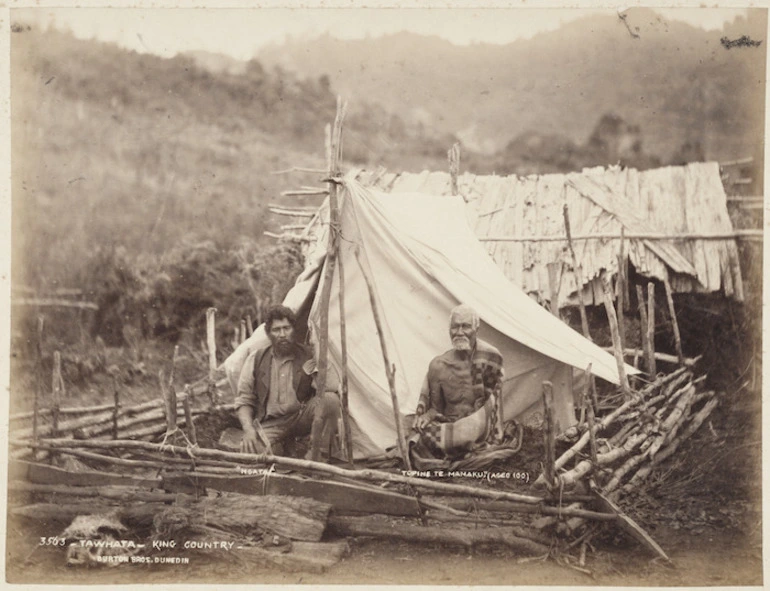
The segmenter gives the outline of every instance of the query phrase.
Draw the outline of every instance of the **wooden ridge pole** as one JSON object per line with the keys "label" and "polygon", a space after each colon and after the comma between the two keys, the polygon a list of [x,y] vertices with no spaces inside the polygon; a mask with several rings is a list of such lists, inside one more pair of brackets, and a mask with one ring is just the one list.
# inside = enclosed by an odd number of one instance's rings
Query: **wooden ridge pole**
{"label": "wooden ridge pole", "polygon": [[355,255],[367,287],[377,332],[379,337],[385,368],[386,375],[390,391],[394,415],[397,434],[397,441],[399,450],[406,469],[411,470],[411,465],[402,426],[401,417],[395,384],[395,366],[391,365],[387,351],[387,347],[383,328],[376,300],[373,286],[366,270],[361,262],[358,250],[356,250]]}
{"label": "wooden ridge pole", "polygon": [[581,320],[581,324],[583,335],[590,340],[591,338],[588,323],[584,299],[583,298],[583,283],[582,272],[577,260],[576,254],[573,245],[572,241],[570,224],[568,207],[565,202],[563,209],[563,214],[568,245],[572,260],[573,270],[577,284],[577,293]]}
{"label": "wooden ridge pole", "polygon": [[664,276],[664,286],[671,322],[673,335],[675,342],[675,348],[678,360],[680,365],[685,365],[685,359],[682,348],[681,339],[676,313],[674,305],[671,286],[667,276]]}

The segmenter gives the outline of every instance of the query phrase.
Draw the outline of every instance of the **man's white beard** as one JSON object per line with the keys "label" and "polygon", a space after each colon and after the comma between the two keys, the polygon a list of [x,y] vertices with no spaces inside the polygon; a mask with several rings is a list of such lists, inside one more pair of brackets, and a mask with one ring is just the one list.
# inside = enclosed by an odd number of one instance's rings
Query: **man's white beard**
{"label": "man's white beard", "polygon": [[452,344],[455,350],[460,351],[469,351],[471,348],[470,340],[464,336],[460,336],[452,338]]}

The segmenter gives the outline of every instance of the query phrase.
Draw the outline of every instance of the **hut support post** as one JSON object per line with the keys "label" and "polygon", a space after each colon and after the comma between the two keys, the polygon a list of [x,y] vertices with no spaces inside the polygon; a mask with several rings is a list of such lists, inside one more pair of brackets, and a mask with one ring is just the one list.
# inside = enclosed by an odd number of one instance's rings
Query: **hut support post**
{"label": "hut support post", "polygon": [[572,242],[568,207],[565,202],[563,209],[563,213],[568,245],[571,256],[573,268],[577,284],[576,289],[578,300],[581,319],[581,324],[583,335],[590,340],[591,340],[586,311],[585,304],[583,297],[583,283],[582,272],[577,260],[576,254]]}
{"label": "hut support post", "polygon": [[613,303],[611,289],[606,275],[602,274],[601,279],[604,298],[604,303],[609,323],[613,345],[613,349],[617,364],[620,384],[624,395],[627,399],[631,396],[630,386],[625,371],[625,366],[622,349],[620,347],[617,320]]}
{"label": "hut support post", "polygon": [[638,307],[640,318],[640,332],[645,362],[645,366],[649,377],[654,376],[655,365],[652,356],[652,351],[649,344],[649,336],[648,329],[647,306],[642,286],[637,285],[636,290],[638,302]]}
{"label": "hut support post", "polygon": [[544,411],[544,447],[545,451],[544,468],[544,473],[546,484],[549,488],[553,487],[555,483],[556,472],[555,467],[555,439],[553,413],[553,384],[549,381],[543,381],[542,386],[542,395]]}
{"label": "hut support post", "polygon": [[625,263],[626,259],[625,252],[624,228],[621,228],[620,249],[618,257],[618,277],[616,285],[617,297],[617,308],[619,335],[621,349],[625,349],[626,343],[624,312],[626,308],[625,296],[627,292],[626,286],[627,280],[625,272],[626,268]]}
{"label": "hut support post", "polygon": [[682,349],[681,338],[676,313],[674,305],[671,286],[667,276],[664,279],[664,285],[669,312],[671,320],[672,330],[675,342],[675,346],[676,352],[680,365],[684,366],[685,360]]}
{"label": "hut support post", "polygon": [[655,337],[655,286],[653,282],[648,282],[647,291],[648,300],[647,303],[647,327],[648,341],[650,349],[650,375],[651,379],[654,379],[657,373],[655,355],[655,345],[654,341]]}

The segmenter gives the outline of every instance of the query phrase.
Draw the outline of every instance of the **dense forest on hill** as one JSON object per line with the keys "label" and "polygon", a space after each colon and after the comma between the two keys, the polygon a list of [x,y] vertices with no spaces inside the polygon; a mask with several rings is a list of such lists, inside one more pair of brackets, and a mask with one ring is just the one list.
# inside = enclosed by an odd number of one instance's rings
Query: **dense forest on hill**
{"label": "dense forest on hill", "polygon": [[[345,128],[344,165],[410,171],[447,170],[446,152],[456,141],[462,145],[461,169],[479,173],[524,174],[568,171],[613,163],[642,168],[712,157],[714,137],[731,157],[744,157],[762,129],[751,107],[762,85],[752,78],[765,52],[713,51],[697,67],[692,64],[704,35],[682,24],[639,29],[643,40],[654,34],[662,46],[676,36],[683,50],[678,58],[665,55],[665,81],[641,70],[642,59],[655,61],[650,51],[629,51],[636,65],[621,67],[633,80],[608,67],[619,44],[635,45],[600,19],[591,27],[572,22],[558,35],[549,33],[503,47],[484,46],[458,47],[439,40],[410,35],[344,42],[328,38],[284,47],[279,61],[270,48],[246,63],[194,52],[169,59],[75,38],[69,33],[14,24],[11,40],[13,283],[42,292],[76,285],[110,313],[97,321],[103,334],[120,343],[125,323],[139,325],[145,334],[176,334],[214,302],[235,322],[258,301],[280,300],[300,262],[298,249],[263,238],[263,232],[297,221],[269,214],[267,204],[317,205],[320,198],[280,198],[281,190],[319,183],[319,174],[273,175],[292,166],[323,168],[324,127],[333,120],[338,92],[351,102]],[[640,84],[655,85],[654,99],[665,104],[650,110],[634,100]],[[317,69],[318,64],[335,65],[344,53],[347,64],[368,64],[354,85],[350,68]],[[588,83],[599,95],[576,100],[574,93]],[[292,58],[298,52],[311,57],[300,72]],[[601,26],[605,33],[589,44],[585,35]],[[490,153],[478,134],[487,133],[496,149]],[[692,92],[705,93],[700,104],[689,99]],[[554,92],[553,85],[571,89],[567,94]]]}

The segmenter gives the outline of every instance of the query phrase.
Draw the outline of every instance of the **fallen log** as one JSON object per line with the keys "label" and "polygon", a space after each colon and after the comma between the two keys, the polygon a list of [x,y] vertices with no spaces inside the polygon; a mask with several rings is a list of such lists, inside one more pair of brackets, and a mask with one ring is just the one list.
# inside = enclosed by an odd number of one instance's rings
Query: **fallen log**
{"label": "fallen log", "polygon": [[364,518],[330,516],[328,523],[329,530],[339,535],[358,537],[372,537],[386,539],[395,539],[419,543],[455,545],[472,548],[482,545],[499,545],[508,547],[526,554],[535,555],[543,555],[549,552],[548,546],[517,535],[518,528],[453,529],[400,524],[396,528],[385,522],[368,517]]}
{"label": "fallen log", "polygon": [[55,498],[59,496],[72,497],[94,497],[120,501],[135,502],[164,503],[173,502],[186,495],[178,493],[152,492],[138,487],[128,486],[75,486],[51,484],[39,484],[22,481],[11,481],[8,485],[9,491],[27,492],[51,495]]}
{"label": "fallen log", "polygon": [[158,532],[169,537],[174,533],[187,529],[195,530],[197,526],[208,526],[230,532],[244,533],[252,535],[257,531],[273,533],[294,540],[319,542],[326,528],[331,505],[308,498],[285,496],[254,496],[229,493],[212,498],[204,498],[198,501],[179,503],[161,510],[154,518],[155,527]]}
{"label": "fallen log", "polygon": [[9,479],[26,480],[30,482],[42,484],[68,484],[76,486],[90,486],[119,485],[140,486],[150,488],[159,488],[162,482],[160,478],[152,477],[133,476],[103,471],[85,470],[74,472],[49,465],[19,460],[13,460],[8,463],[8,471]]}

